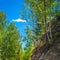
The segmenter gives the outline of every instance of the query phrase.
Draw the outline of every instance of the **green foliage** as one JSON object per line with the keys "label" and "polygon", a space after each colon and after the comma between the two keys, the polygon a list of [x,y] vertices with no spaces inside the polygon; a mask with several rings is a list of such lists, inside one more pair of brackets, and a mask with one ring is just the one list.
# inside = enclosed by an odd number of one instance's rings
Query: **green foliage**
{"label": "green foliage", "polygon": [[[25,31],[26,31],[26,36],[23,39],[22,41],[25,42],[25,48],[24,48],[24,51],[22,52],[23,54],[22,54],[22,60],[29,60],[30,57],[31,57],[32,52],[31,52],[34,47],[34,45],[37,40],[40,40],[42,37],[47,32],[50,31],[50,33],[52,33],[52,28],[51,28],[51,25],[52,23],[51,23],[51,20],[53,20],[54,17],[55,17],[55,15],[59,13],[58,11],[60,10],[58,8],[59,8],[58,5],[60,3],[60,1],[57,0],[57,1],[56,0],[25,0],[25,11],[24,10],[22,16],[23,19],[27,19],[28,18],[29,20],[26,21],[28,22],[28,26]],[[49,39],[49,38],[45,41],[46,43],[48,42],[48,44],[52,44],[53,41],[52,39]],[[52,36],[53,34],[50,35]],[[26,16],[28,17],[26,18]],[[50,23],[50,26],[49,23]],[[49,36],[46,36],[49,37]],[[25,14],[25,13],[27,13]],[[25,16],[25,15],[27,15]],[[29,27],[29,26],[31,26]],[[55,23],[54,23],[55,24]],[[57,35],[57,34],[56,34]],[[48,41],[47,41],[48,40]],[[47,42],[46,41],[47,41]]]}
{"label": "green foliage", "polygon": [[0,23],[0,27],[1,25],[0,32],[0,59],[3,60],[20,60],[20,52],[21,46],[19,41],[20,37],[19,33],[15,25],[14,24],[14,23],[7,24],[7,21],[5,19],[5,14],[2,12],[0,12],[0,20],[1,18]]}
{"label": "green foliage", "polygon": [[32,56],[32,50],[34,49],[29,49],[25,50],[23,57],[23,59],[21,60],[30,60],[31,54]]}
{"label": "green foliage", "polygon": [[[4,19],[2,18],[6,18],[5,17],[4,13],[1,12],[1,16],[0,14],[1,18],[0,27],[1,25],[0,34],[0,59],[3,60],[29,60],[31,56],[32,52],[33,49],[32,49],[34,45],[33,33],[32,30],[31,31],[29,27],[27,27],[26,32],[26,40],[25,38],[23,42],[26,42],[26,46],[24,50],[24,47],[23,49],[20,43],[21,36],[20,35],[15,25],[13,24],[15,23],[11,23],[7,24],[7,21]],[[3,23],[3,24],[2,25],[2,23]]]}
{"label": "green foliage", "polygon": [[[31,27],[27,27],[26,30],[26,35],[27,41],[26,45],[27,47],[32,48],[34,46],[35,40],[34,42],[33,31],[29,28]],[[31,47],[29,47],[29,46],[30,46]]]}
{"label": "green foliage", "polygon": [[[41,38],[42,38],[42,37],[46,32],[51,31],[53,36],[55,37],[56,35],[58,37],[60,33],[60,31],[58,35],[58,33],[55,33],[55,31],[57,28],[57,24],[60,24],[60,22],[56,23],[56,19],[54,22],[52,21],[53,22],[51,23],[56,25],[51,25],[53,26],[51,29],[51,26],[49,26],[46,25],[53,19],[51,18],[55,18],[53,17],[60,12],[58,12],[59,9],[58,5],[60,2],[59,0],[55,1],[57,0],[24,0],[26,1],[25,4],[26,4],[25,9],[27,10],[23,11],[23,12],[21,16],[22,19],[26,19],[24,18],[27,16],[27,19],[28,17],[30,21],[28,21],[28,26],[25,31],[26,35],[27,36],[22,37],[24,38],[22,40],[21,37],[19,33],[19,32],[14,24],[15,23],[11,23],[7,24],[6,17],[5,13],[1,12],[0,13],[0,60],[30,60],[32,52],[33,48],[34,50],[35,42]],[[48,43],[51,44],[52,44],[52,42],[53,40],[48,39]],[[25,44],[25,46],[23,49],[22,46],[24,44],[19,44],[22,42],[26,43]],[[26,15],[25,17],[25,11],[27,15]],[[52,28],[52,32],[51,30]],[[32,27],[29,27],[30,26]]]}
{"label": "green foliage", "polygon": [[[26,4],[28,4],[29,8],[26,9],[29,10],[29,12],[32,10],[32,12],[31,13],[30,16],[33,16],[29,18],[32,19],[32,22],[35,23],[35,25],[33,24],[34,26],[32,26],[33,30],[36,36],[36,39],[39,40],[40,38],[42,38],[43,35],[44,35],[45,33],[49,31],[51,32],[51,24],[48,27],[47,24],[52,20],[52,18],[54,18],[55,15],[56,15],[57,13],[60,13],[58,12],[59,11],[59,3],[60,3],[60,1],[59,0],[56,1],[56,0],[26,0]],[[33,20],[32,18],[34,18]],[[28,9],[31,9],[31,10]],[[34,22],[35,21],[35,22]]]}
{"label": "green foliage", "polygon": [[21,41],[23,45],[24,42],[25,46],[25,47],[21,49],[23,50],[19,50],[22,52],[20,52],[20,56],[21,60],[30,60],[30,59],[32,52],[32,51],[34,47],[34,43],[33,32],[30,28],[28,25],[28,28],[27,26],[25,30],[26,36],[22,37],[23,39]]}

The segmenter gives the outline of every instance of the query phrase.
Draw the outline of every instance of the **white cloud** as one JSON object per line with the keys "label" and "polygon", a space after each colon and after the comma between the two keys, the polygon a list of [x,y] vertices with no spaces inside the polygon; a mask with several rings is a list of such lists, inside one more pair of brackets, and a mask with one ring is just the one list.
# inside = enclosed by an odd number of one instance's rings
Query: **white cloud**
{"label": "white cloud", "polygon": [[17,19],[14,20],[14,19],[11,21],[18,22],[25,22],[27,21],[19,18]]}

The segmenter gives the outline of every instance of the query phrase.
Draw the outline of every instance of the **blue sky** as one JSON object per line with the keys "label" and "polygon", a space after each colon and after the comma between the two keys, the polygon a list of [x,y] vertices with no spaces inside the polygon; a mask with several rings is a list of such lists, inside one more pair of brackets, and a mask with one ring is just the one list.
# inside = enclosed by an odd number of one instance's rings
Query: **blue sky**
{"label": "blue sky", "polygon": [[[12,22],[12,20],[17,20],[18,19],[19,21],[20,15],[20,11],[23,11],[24,9],[23,4],[24,6],[24,0],[0,0],[0,11],[4,11],[6,14],[6,19],[10,22]],[[20,22],[13,21],[17,27],[19,31],[23,36],[24,34],[24,30],[27,25],[27,24],[26,20],[25,22],[20,21]]]}

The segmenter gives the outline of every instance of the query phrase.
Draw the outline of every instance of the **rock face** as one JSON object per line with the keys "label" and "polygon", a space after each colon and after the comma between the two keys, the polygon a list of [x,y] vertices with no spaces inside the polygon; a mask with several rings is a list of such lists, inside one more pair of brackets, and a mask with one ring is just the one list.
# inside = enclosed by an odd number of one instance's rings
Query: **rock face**
{"label": "rock face", "polygon": [[[60,17],[59,20],[54,20],[56,21],[52,22],[52,28],[51,26],[52,30],[52,34],[54,42],[51,44],[46,44],[46,43],[42,46],[40,48],[39,44],[33,51],[31,58],[31,60],[60,60]],[[45,38],[41,38],[44,40],[48,38],[46,38],[44,39]],[[46,34],[45,33],[45,35],[46,35]]]}
{"label": "rock face", "polygon": [[48,48],[50,49],[45,53],[43,51],[42,55],[36,60],[60,60],[60,42],[58,41],[56,42],[55,43],[52,47]]}

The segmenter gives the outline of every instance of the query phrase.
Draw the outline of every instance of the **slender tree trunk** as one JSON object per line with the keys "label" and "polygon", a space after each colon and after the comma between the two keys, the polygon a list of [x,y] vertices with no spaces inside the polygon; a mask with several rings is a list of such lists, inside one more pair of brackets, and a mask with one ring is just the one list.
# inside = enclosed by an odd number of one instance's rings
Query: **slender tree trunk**
{"label": "slender tree trunk", "polygon": [[[51,27],[51,23],[50,21],[49,27],[50,34],[51,40],[52,38],[52,34]],[[50,11],[50,19],[51,21],[51,9]],[[51,0],[50,1],[50,8],[51,6]]]}
{"label": "slender tree trunk", "polygon": [[45,26],[46,24],[46,4],[45,0],[44,1],[44,16]]}
{"label": "slender tree trunk", "polygon": [[47,5],[46,0],[44,0],[44,16],[45,24],[46,30],[45,28],[45,33],[48,33],[46,34],[46,38],[48,38],[48,39],[46,39],[47,44],[49,39],[49,38],[48,31],[47,23],[46,12],[46,3]]}

